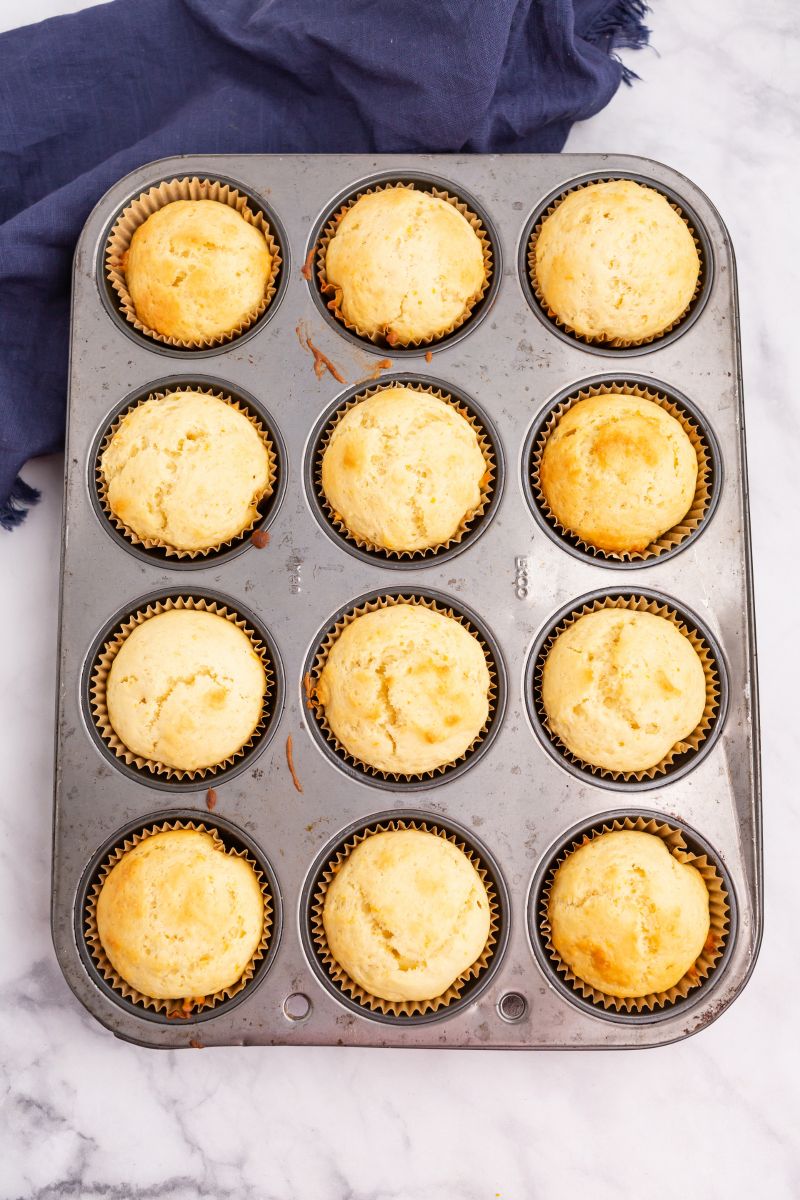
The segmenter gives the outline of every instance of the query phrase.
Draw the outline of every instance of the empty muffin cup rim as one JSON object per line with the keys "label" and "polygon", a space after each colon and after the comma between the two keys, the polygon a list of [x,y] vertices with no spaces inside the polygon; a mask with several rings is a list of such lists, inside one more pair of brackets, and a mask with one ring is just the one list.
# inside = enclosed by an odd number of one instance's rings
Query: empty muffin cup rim
{"label": "empty muffin cup rim", "polygon": [[[88,687],[89,711],[96,730],[108,751],[144,778],[148,776],[187,786],[218,776],[236,763],[264,738],[271,723],[277,698],[277,670],[271,655],[271,649],[257,629],[228,602],[219,599],[179,592],[173,595],[163,595],[134,602],[145,607],[134,607],[119,619],[100,643],[89,666]],[[151,618],[172,610],[208,612],[229,621],[246,634],[264,668],[265,686],[259,720],[246,742],[235,752],[217,764],[191,770],[176,768],[136,754],[126,746],[116,733],[109,719],[106,695],[107,680],[113,662],[122,645],[133,630]]]}
{"label": "empty muffin cup rim", "polygon": [[[450,778],[453,771],[466,765],[490,740],[502,716],[504,689],[503,667],[492,643],[467,613],[430,589],[402,589],[396,592],[386,589],[360,598],[345,608],[316,638],[307,660],[309,667],[303,679],[306,707],[329,752],[337,762],[354,769],[364,780],[375,783],[384,781],[396,788],[433,786]],[[459,757],[426,772],[404,773],[386,771],[372,766],[349,751],[336,736],[327,721],[324,707],[317,695],[317,684],[331,649],[345,628],[361,616],[400,604],[420,606],[456,620],[476,639],[484,655],[490,679],[487,696],[488,710],[486,721],[463,753]]]}
{"label": "empty muffin cup rim", "polygon": [[[144,550],[162,550],[166,556],[180,562],[193,562],[218,555],[241,544],[264,519],[263,507],[275,497],[279,473],[278,453],[270,431],[259,416],[240,400],[212,384],[191,384],[183,385],[179,383],[157,388],[143,396],[124,403],[109,423],[101,437],[94,458],[93,479],[99,504],[104,516],[129,544]],[[260,499],[252,520],[238,533],[202,549],[187,550],[177,548],[160,539],[142,537],[114,513],[108,498],[108,485],[102,469],[102,456],[113,440],[120,427],[130,414],[152,401],[160,401],[169,396],[188,392],[210,396],[221,401],[247,419],[258,435],[268,454],[268,478],[267,487]]]}
{"label": "empty muffin cup rim", "polygon": [[[652,786],[670,782],[677,774],[672,765],[686,754],[688,761],[696,757],[706,745],[712,745],[722,728],[727,700],[725,665],[717,646],[693,614],[683,613],[679,603],[666,596],[643,589],[610,589],[600,593],[580,598],[558,615],[531,651],[526,669],[526,701],[536,729],[541,731],[540,738],[552,747],[554,757],[566,766],[576,768],[581,777],[620,788]],[[542,681],[545,662],[557,638],[584,616],[610,607],[650,613],[668,620],[687,638],[700,659],[706,681],[706,701],[703,714],[696,728],[674,745],[660,761],[647,769],[636,771],[615,771],[592,764],[573,753],[550,727],[542,699]]]}
{"label": "empty muffin cup rim", "polygon": [[[278,290],[283,266],[283,252],[261,203],[232,182],[219,177],[173,176],[156,182],[130,199],[118,213],[106,237],[102,255],[104,277],[114,296],[115,307],[124,322],[146,340],[175,350],[206,351],[224,346],[245,334],[259,321],[272,303]],[[124,259],[135,231],[156,211],[177,200],[214,200],[234,209],[249,224],[263,234],[270,256],[270,271],[262,301],[232,328],[219,336],[183,339],[161,333],[139,320],[127,284],[124,267]]]}
{"label": "empty muffin cup rim", "polygon": [[[320,505],[328,526],[346,542],[357,547],[363,553],[379,559],[385,558],[397,564],[422,564],[441,557],[463,543],[465,538],[474,537],[495,500],[500,479],[499,453],[496,448],[495,439],[484,423],[482,417],[457,395],[451,394],[446,388],[421,380],[386,378],[380,382],[361,387],[359,391],[342,399],[329,414],[313,442],[310,467],[310,474],[315,498]],[[322,461],[336,429],[347,413],[372,396],[393,388],[404,388],[442,400],[468,423],[476,435],[486,468],[481,484],[479,505],[463,517],[456,530],[447,541],[414,550],[395,550],[373,543],[351,531],[342,517],[332,507],[322,486]]]}
{"label": "empty muffin cup rim", "polygon": [[[554,539],[586,560],[612,566],[638,567],[653,564],[675,553],[696,537],[713,514],[720,489],[721,461],[711,433],[703,421],[688,408],[685,398],[676,396],[665,386],[653,381],[638,380],[635,376],[624,376],[613,379],[595,379],[570,389],[566,397],[562,392],[543,417],[538,418],[525,441],[523,464],[526,497],[542,518]],[[690,508],[680,521],[651,542],[644,550],[608,551],[597,546],[562,524],[553,512],[541,485],[540,470],[546,444],[567,412],[586,399],[598,396],[617,394],[651,401],[678,421],[691,443],[697,458],[698,469],[694,495]]]}
{"label": "empty muffin cup rim", "polygon": [[[270,881],[259,863],[247,848],[237,849],[227,847],[214,821],[180,819],[150,823],[145,821],[142,826],[122,836],[99,863],[87,885],[83,902],[80,924],[84,942],[93,966],[113,992],[136,1007],[172,1018],[186,1020],[214,1009],[243,992],[254,976],[257,968],[270,949],[275,921],[275,901]],[[100,937],[97,922],[97,905],[102,888],[112,869],[135,847],[156,834],[183,830],[201,832],[211,836],[215,848],[229,856],[241,858],[253,869],[259,884],[264,904],[262,935],[256,950],[238,979],[232,984],[208,996],[190,998],[190,1004],[180,998],[155,998],[139,991],[122,978],[110,962]]]}
{"label": "empty muffin cup rim", "polygon": [[[687,1000],[699,999],[701,991],[716,981],[730,954],[736,931],[735,894],[717,853],[689,827],[663,814],[646,810],[634,810],[630,813],[611,812],[590,818],[572,829],[549,849],[532,884],[528,906],[528,929],[537,959],[558,985],[563,994],[586,1010],[608,1019],[625,1022],[666,1018],[681,1010]],[[549,899],[558,868],[576,849],[609,833],[623,830],[648,833],[661,839],[679,863],[695,866],[702,876],[709,895],[710,928],[707,942],[694,964],[671,988],[639,997],[615,997],[588,983],[575,974],[552,944],[549,914]],[[687,843],[687,837],[707,847],[698,855]]]}
{"label": "empty muffin cup rim", "polygon": [[[667,336],[675,333],[700,311],[701,302],[710,289],[713,267],[712,251],[708,239],[701,235],[702,224],[688,204],[666,185],[635,173],[613,172],[593,174],[575,179],[552,195],[535,212],[524,244],[524,258],[527,270],[527,282],[532,294],[535,308],[569,341],[608,352],[631,350],[662,344]],[[536,244],[544,223],[570,194],[598,184],[627,181],[659,193],[683,221],[690,233],[699,259],[698,276],[692,296],[683,311],[661,330],[644,338],[632,339],[581,334],[553,310],[544,297],[538,283],[535,258]]]}
{"label": "empty muffin cup rim", "polygon": [[[386,814],[367,819],[338,840],[326,863],[315,871],[308,897],[306,916],[310,935],[310,947],[329,981],[368,1017],[378,1016],[393,1023],[416,1023],[415,1019],[444,1016],[455,1002],[471,1001],[471,994],[463,995],[465,987],[485,974],[496,954],[502,955],[504,947],[502,902],[498,894],[500,885],[492,877],[492,864],[487,868],[478,849],[458,829],[448,829],[449,820],[416,813],[400,816]],[[441,837],[462,851],[477,871],[486,889],[490,913],[489,933],[481,954],[442,994],[426,1000],[391,1001],[375,996],[351,979],[334,957],[328,945],[323,922],[325,898],[331,882],[354,849],[374,834],[414,829]]]}
{"label": "empty muffin cup rim", "polygon": [[[323,302],[335,319],[355,338],[390,351],[401,352],[441,343],[465,325],[472,318],[474,310],[485,298],[491,286],[498,253],[483,220],[457,193],[438,186],[438,180],[427,180],[421,176],[408,180],[400,174],[370,182],[338,201],[334,209],[324,220],[319,234],[313,246],[312,268]],[[480,242],[483,257],[484,277],[481,287],[475,295],[469,298],[461,315],[445,329],[425,337],[391,341],[386,334],[368,332],[346,318],[340,307],[342,290],[327,279],[326,264],[327,249],[344,216],[363,196],[398,188],[423,191],[452,205],[467,221]]]}

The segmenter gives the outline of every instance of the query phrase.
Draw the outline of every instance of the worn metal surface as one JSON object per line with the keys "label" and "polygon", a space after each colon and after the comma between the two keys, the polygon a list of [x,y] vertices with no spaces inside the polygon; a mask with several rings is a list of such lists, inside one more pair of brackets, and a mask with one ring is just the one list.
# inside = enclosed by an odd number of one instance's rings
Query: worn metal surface
{"label": "worn metal surface", "polygon": [[[743,988],[758,952],[762,907],[759,753],[745,453],[733,251],[717,211],[690,181],[662,165],[629,156],[222,156],[175,158],[145,167],[115,185],[90,216],[76,251],[65,500],[54,824],[52,923],[57,956],[69,985],[94,1017],[121,1037],[152,1046],[279,1043],[499,1047],[638,1047],[680,1039],[712,1021]],[[488,985],[470,1005],[434,1021],[386,1024],[352,1011],[332,995],[309,964],[303,944],[301,894],[319,854],[351,825],[412,808],[471,830],[494,858],[509,893],[510,921],[504,956]],[[575,824],[619,808],[680,818],[710,843],[728,871],[739,909],[736,934],[724,967],[685,1006],[656,1021],[610,1021],[567,1000],[535,958],[526,920],[531,882],[543,859]],[[269,860],[282,898],[283,928],[267,968],[233,1005],[186,1022],[159,1020],[122,1004],[92,977],[75,912],[99,851],[124,828],[176,815],[223,820]],[[693,771],[643,792],[606,787],[565,769],[535,737],[524,696],[525,665],[538,636],[565,604],[593,590],[662,592],[698,615],[721,647],[729,682],[729,707],[721,737]],[[474,611],[499,645],[507,676],[507,705],[494,743],[467,770],[432,787],[386,790],[337,765],[310,734],[301,678],[306,658],[338,609],[374,590],[435,591]],[[279,650],[286,692],[267,741],[242,771],[212,780],[219,800],[214,814],[206,809],[206,786],[177,789],[119,769],[91,736],[83,683],[92,646],[117,611],[135,608],[141,596],[177,591],[218,595],[255,613]],[[524,443],[532,425],[558,393],[598,377],[625,378],[626,371],[687,396],[716,436],[723,466],[719,502],[706,530],[674,557],[623,571],[570,554],[541,529],[529,510],[522,481]],[[506,467],[502,496],[485,531],[454,558],[416,561],[411,569],[356,556],[319,519],[305,481],[313,432],[329,406],[388,356],[394,363],[381,377],[411,373],[461,390],[489,414],[501,442]],[[93,449],[113,414],[130,394],[197,379],[244,390],[263,409],[284,442],[285,493],[270,511],[270,543],[187,568],[132,551],[113,533],[93,501]],[[702,309],[679,336],[631,355],[597,351],[557,334],[532,311],[518,265],[532,215],[550,194],[580,177],[615,173],[653,180],[691,206],[713,253],[712,279]],[[402,354],[355,342],[331,323],[301,270],[317,228],[337,197],[379,173],[403,177],[435,176],[477,200],[491,222],[502,252],[502,275],[481,319],[445,345]],[[284,230],[285,287],[250,336],[202,355],[173,352],[133,336],[113,319],[97,264],[109,221],[130,197],[163,177],[185,174],[229,177],[261,198]],[[298,325],[335,364],[347,383],[314,375],[312,356],[296,334]],[[286,764],[286,739],[291,733],[302,794],[295,790]]]}

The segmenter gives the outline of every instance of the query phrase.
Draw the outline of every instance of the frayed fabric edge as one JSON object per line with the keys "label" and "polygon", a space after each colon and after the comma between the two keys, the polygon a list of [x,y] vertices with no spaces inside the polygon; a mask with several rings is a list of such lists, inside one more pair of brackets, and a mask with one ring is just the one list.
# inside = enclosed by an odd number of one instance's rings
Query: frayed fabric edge
{"label": "frayed fabric edge", "polygon": [[30,508],[39,501],[41,494],[37,489],[27,484],[18,476],[15,481],[6,503],[0,507],[0,528],[10,531],[18,527],[26,518]]}
{"label": "frayed fabric edge", "polygon": [[639,78],[636,72],[621,61],[615,51],[622,49],[640,49],[648,45],[651,31],[644,21],[645,16],[651,10],[647,0],[615,0],[610,5],[599,13],[582,35],[583,39],[591,44],[601,47],[620,65],[622,81],[629,86]]}

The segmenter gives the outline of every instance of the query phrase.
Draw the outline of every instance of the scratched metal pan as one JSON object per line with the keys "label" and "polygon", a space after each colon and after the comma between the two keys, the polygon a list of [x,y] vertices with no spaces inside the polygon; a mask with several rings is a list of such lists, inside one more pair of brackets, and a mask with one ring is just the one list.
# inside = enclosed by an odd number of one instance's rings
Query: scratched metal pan
{"label": "scratched metal pan", "polygon": [[[761,813],[754,624],[736,279],[731,240],[715,208],[692,182],[662,164],[626,156],[187,156],[149,164],[121,180],[103,197],[87,221],[75,255],[63,539],[51,929],[68,985],[97,1020],[122,1038],[151,1047],[224,1044],[320,1044],[516,1048],[643,1047],[682,1039],[713,1021],[742,991],[756,960],[762,925]],[[606,1012],[571,991],[550,963],[535,925],[536,887],[565,840],[608,815],[660,814],[713,856],[728,884],[732,913],[725,953],[709,978],[682,1002],[641,1016]],[[223,839],[257,856],[270,879],[277,916],[271,950],[243,992],[189,1019],[171,1020],[119,997],[98,972],[84,937],[83,905],[104,854],[128,833],[158,820],[194,818],[217,825]],[[361,827],[402,817],[430,821],[472,847],[494,882],[499,924],[490,966],[449,1007],[418,1017],[393,1017],[367,1010],[332,981],[317,953],[309,911],[318,874],[342,840]],[[104,631],[145,597],[178,594],[221,599],[252,617],[279,660],[281,687],[265,735],[229,770],[213,777],[217,808],[207,810],[207,783],[174,785],[114,759],[94,729],[86,690],[92,655]],[[531,696],[531,658],[564,608],[597,593],[663,597],[704,635],[715,650],[725,696],[710,747],[666,774],[637,787],[586,772],[548,743]],[[497,662],[498,697],[489,739],[455,769],[412,787],[366,774],[335,754],[305,703],[303,673],[326,629],[358,599],[383,593],[428,596],[470,619]],[[563,542],[535,508],[529,477],[531,438],[557,400],[599,380],[642,382],[685,402],[713,450],[713,512],[677,553],[621,567]],[[312,461],[326,419],[356,388],[408,376],[456,395],[485,420],[497,452],[496,494],[478,526],[453,553],[399,562],[360,550],[343,539],[317,502]],[[269,426],[280,457],[279,486],[260,521],[271,537],[263,549],[250,541],[189,565],[128,545],[102,512],[95,490],[96,450],[109,423],[133,399],[182,381],[231,391]],[[281,246],[283,265],[276,298],[247,336],[205,353],[172,350],[138,334],[120,315],[102,274],[106,234],[128,200],[160,180],[194,175],[231,181],[264,211]],[[703,285],[688,319],[662,340],[626,351],[587,346],[556,326],[536,302],[525,271],[529,234],[552,199],[578,181],[629,176],[661,189],[687,215],[703,250]],[[493,283],[473,317],[440,344],[402,352],[361,341],[338,324],[304,265],[326,220],[345,198],[374,183],[397,180],[444,189],[478,213],[493,245]],[[291,735],[298,784],[293,784],[285,749]]]}

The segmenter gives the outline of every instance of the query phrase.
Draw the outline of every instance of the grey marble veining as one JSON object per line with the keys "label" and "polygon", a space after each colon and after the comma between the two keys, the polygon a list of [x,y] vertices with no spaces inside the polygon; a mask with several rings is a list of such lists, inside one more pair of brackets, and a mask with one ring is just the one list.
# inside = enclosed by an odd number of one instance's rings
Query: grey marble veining
{"label": "grey marble veining", "polygon": [[[794,1200],[800,1193],[800,1087],[792,1053],[796,1054],[797,917],[800,894],[796,864],[800,801],[795,779],[798,569],[790,538],[800,524],[800,402],[794,365],[800,227],[795,212],[800,124],[800,18],[789,0],[762,3],[661,0],[650,20],[657,50],[627,57],[644,82],[618,94],[606,111],[573,131],[567,149],[576,152],[614,151],[655,157],[685,173],[709,193],[731,231],[739,266],[761,681],[765,813],[766,935],[759,962],[747,990],[717,1024],[682,1044],[656,1051],[533,1055],[256,1048],[157,1053],[137,1050],[106,1035],[70,995],[55,963],[49,935],[50,822],[61,461],[40,460],[25,473],[46,495],[21,531],[0,538],[2,805],[4,834],[0,840],[0,994],[0,1197],[156,1198],[237,1197],[277,1200],[533,1200],[546,1196],[657,1200],[678,1194]],[[4,24],[49,14],[57,5],[30,2],[24,12],[0,0]]]}

